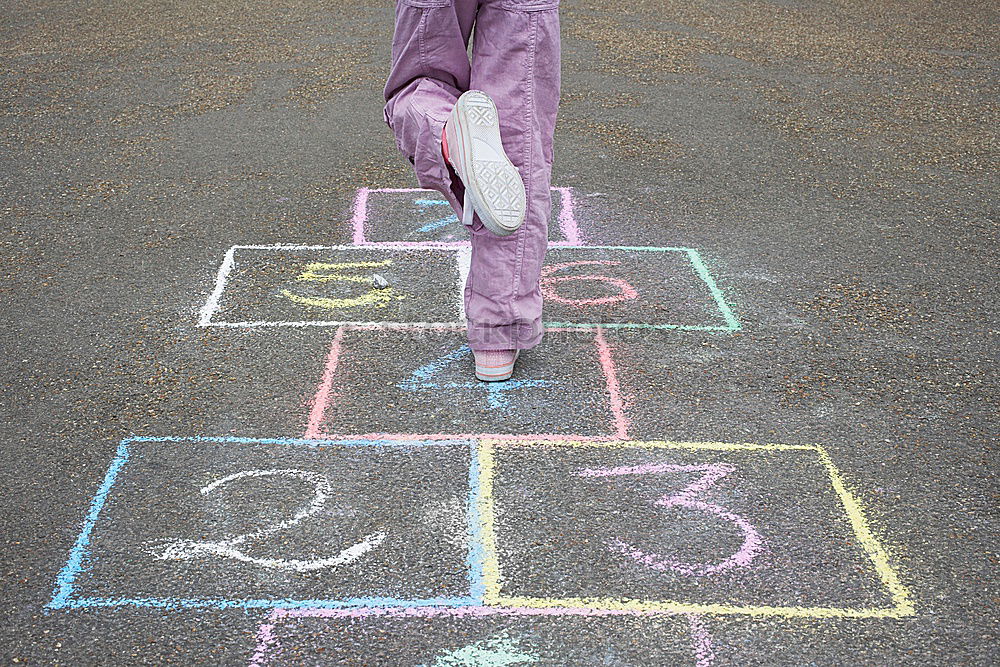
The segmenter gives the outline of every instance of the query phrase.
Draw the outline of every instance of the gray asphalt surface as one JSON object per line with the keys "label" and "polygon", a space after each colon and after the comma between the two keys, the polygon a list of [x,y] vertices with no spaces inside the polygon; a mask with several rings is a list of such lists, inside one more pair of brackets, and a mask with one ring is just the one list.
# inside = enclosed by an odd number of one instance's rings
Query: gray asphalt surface
{"label": "gray asphalt surface", "polygon": [[[417,184],[382,120],[381,88],[388,69],[393,6],[386,2],[32,2],[4,6],[0,77],[3,282],[0,291],[4,482],[0,574],[7,617],[0,630],[1,659],[17,664],[724,665],[990,665],[1000,662],[998,639],[997,270],[998,9],[990,2],[563,0],[563,82],[553,186],[571,188],[575,218],[588,245],[694,248],[739,326],[735,332],[687,255],[565,249],[550,252],[548,262],[603,261],[641,294],[622,306],[547,305],[548,321],[667,324],[677,327],[556,331],[518,363],[518,386],[493,391],[475,384],[457,331],[341,330],[334,326],[199,327],[228,249],[235,245],[350,245],[357,188],[413,188]],[[300,300],[354,298],[356,282],[303,280],[309,265],[394,260],[391,266],[315,271],[385,272],[398,300],[350,312],[349,321],[452,321],[459,266],[444,254],[303,250],[239,255],[213,321],[339,321],[344,313]],[[368,240],[419,240],[439,208],[406,193],[371,201]],[[536,434],[711,444],[653,447],[552,444]],[[565,300],[613,296],[610,284],[566,280],[556,290]],[[494,563],[503,604],[519,613],[482,610],[481,586],[489,586]],[[461,240],[462,229],[450,222],[433,229],[433,241]],[[717,443],[785,444],[798,448],[735,449]],[[494,443],[471,435],[518,434],[523,441]],[[366,604],[369,613],[308,609]]]}

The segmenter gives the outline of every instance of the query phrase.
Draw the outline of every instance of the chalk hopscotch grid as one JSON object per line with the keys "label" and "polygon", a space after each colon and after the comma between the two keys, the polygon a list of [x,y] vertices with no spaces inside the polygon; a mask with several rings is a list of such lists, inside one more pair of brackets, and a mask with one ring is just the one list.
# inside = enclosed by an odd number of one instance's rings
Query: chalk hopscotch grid
{"label": "chalk hopscotch grid", "polygon": [[[228,250],[217,273],[215,286],[200,310],[198,326],[236,328],[277,327],[329,327],[347,325],[364,326],[379,329],[428,329],[465,330],[464,287],[471,263],[471,251],[469,247],[445,246],[435,244],[414,242],[414,245],[303,245],[285,244],[263,245],[235,245]],[[277,321],[265,320],[228,322],[212,320],[219,310],[229,276],[235,266],[237,250],[275,251],[352,251],[372,249],[455,252],[458,274],[456,320],[449,322],[420,322],[329,320]],[[685,254],[695,273],[705,286],[725,325],[685,325],[666,323],[655,324],[627,322],[544,322],[545,329],[584,329],[591,328],[731,332],[741,331],[742,327],[699,252],[695,248],[675,247],[588,245],[550,245],[549,252],[561,250],[617,250],[633,252],[672,252]]]}
{"label": "chalk hopscotch grid", "polygon": [[[325,406],[311,422],[305,438],[169,437],[133,437],[122,441],[85,517],[84,524],[57,579],[54,595],[46,606],[51,609],[127,606],[165,608],[272,609],[267,621],[259,627],[257,651],[250,665],[261,665],[277,645],[273,624],[284,619],[301,618],[549,616],[685,616],[690,622],[692,638],[700,644],[698,665],[711,664],[711,658],[701,658],[703,651],[711,652],[711,638],[703,624],[702,614],[739,614],[752,616],[894,618],[912,615],[915,610],[909,594],[888,562],[888,556],[870,530],[859,503],[850,492],[826,451],[821,446],[759,445],[715,443],[626,442],[628,424],[612,362],[610,375],[604,368],[616,420],[616,440],[538,434],[523,436],[495,434],[377,434],[376,442],[369,436],[326,436],[317,432]],[[469,495],[467,509],[469,596],[409,600],[371,597],[331,600],[184,598],[109,598],[77,597],[76,577],[86,570],[91,536],[116,479],[129,461],[131,442],[181,443],[198,441],[316,446],[358,446],[427,445],[466,442],[470,445]],[[504,597],[500,589],[500,570],[493,519],[493,449],[497,446],[524,444],[534,442],[571,446],[700,448],[705,449],[813,449],[825,466],[854,531],[892,597],[895,606],[882,609],[700,605],[677,602],[588,598],[551,599]],[[358,189],[353,226],[355,246],[295,245],[240,245],[229,248],[216,276],[215,287],[200,311],[199,326],[229,327],[288,326],[339,326],[335,341],[342,338],[345,330],[413,329],[456,330],[465,329],[461,288],[469,271],[469,242],[367,242],[364,229],[369,192],[424,192],[417,188],[383,189]],[[266,322],[213,322],[239,250],[349,250],[362,248],[456,251],[459,274],[458,320],[454,322],[358,322],[344,321]],[[553,188],[563,198],[559,225],[565,240],[550,243],[550,249],[583,248],[685,253],[698,277],[704,282],[726,325],[722,326],[691,326],[667,324],[546,322],[546,330],[594,329],[596,345],[607,348],[601,328],[638,328],[733,332],[742,328],[697,249],[677,247],[587,246],[577,230],[569,188]],[[330,380],[336,371],[336,356],[331,348],[332,367],[328,364]]]}
{"label": "chalk hopscotch grid", "polygon": [[[358,246],[392,248],[420,248],[424,247],[445,248],[471,247],[471,241],[367,241],[366,228],[369,219],[368,202],[371,194],[386,193],[425,193],[429,195],[440,195],[436,191],[418,188],[370,188],[364,187],[358,189],[355,198],[351,225],[353,243]],[[550,247],[579,245],[585,242],[580,232],[578,223],[575,216],[572,187],[550,187],[551,192],[557,193],[560,198],[560,211],[557,221],[564,240],[550,242]]]}
{"label": "chalk hopscotch grid", "polygon": [[[304,435],[306,439],[385,440],[402,439],[406,440],[503,439],[534,441],[563,440],[568,437],[564,434],[492,434],[448,433],[426,434],[385,433],[353,434],[331,434],[324,431],[323,422],[334,400],[333,385],[344,349],[345,332],[355,330],[369,330],[374,327],[363,325],[342,325],[336,331],[324,365],[321,379],[313,396],[308,402],[309,408],[308,419]],[[604,379],[611,421],[609,435],[571,436],[575,439],[600,441],[619,440],[627,437],[630,421],[626,413],[626,400],[623,393],[611,347],[600,328],[593,328],[595,351]],[[566,332],[572,329],[559,328],[550,330],[556,332]]]}
{"label": "chalk hopscotch grid", "polygon": [[496,512],[493,495],[493,484],[496,470],[494,452],[497,446],[525,446],[522,440],[483,440],[478,450],[480,458],[478,513],[484,521],[482,533],[485,558],[485,606],[520,609],[528,608],[549,610],[560,608],[579,614],[581,610],[619,614],[649,614],[653,613],[773,616],[792,618],[900,618],[915,615],[915,609],[911,594],[890,564],[888,554],[873,533],[860,503],[849,490],[840,472],[825,449],[818,445],[806,445],[649,441],[600,442],[565,439],[544,444],[570,447],[649,448],[730,451],[782,451],[797,450],[814,451],[827,473],[855,535],[872,564],[879,579],[889,592],[893,603],[891,607],[860,608],[707,604],[649,600],[590,597],[584,598],[552,598],[509,596],[503,595],[501,566],[494,523]]}
{"label": "chalk hopscotch grid", "polygon": [[[66,562],[58,574],[53,595],[44,608],[54,610],[129,606],[169,609],[271,609],[275,608],[292,609],[373,608],[394,607],[417,608],[428,606],[437,608],[481,606],[485,589],[484,577],[485,557],[482,547],[481,518],[477,515],[480,477],[478,441],[458,438],[436,440],[388,439],[383,440],[341,439],[211,437],[166,437],[134,436],[120,441],[115,455],[94,497]],[[462,597],[439,597],[412,599],[377,597],[360,597],[341,599],[292,599],[254,598],[234,599],[226,598],[120,597],[116,598],[79,596],[77,579],[87,568],[87,564],[93,557],[90,552],[91,537],[118,477],[129,461],[133,443],[162,443],[166,444],[205,443],[279,445],[322,447],[398,447],[458,445],[468,445],[470,460],[468,483],[469,487],[466,515],[466,528],[469,545],[466,558],[470,595]]]}

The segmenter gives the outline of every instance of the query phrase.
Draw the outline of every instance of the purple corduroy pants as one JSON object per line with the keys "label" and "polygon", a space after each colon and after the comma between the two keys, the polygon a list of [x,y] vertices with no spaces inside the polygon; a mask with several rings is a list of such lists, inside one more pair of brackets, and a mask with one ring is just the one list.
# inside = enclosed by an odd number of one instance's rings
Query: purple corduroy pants
{"label": "purple corduroy pants", "polygon": [[[499,111],[501,136],[505,152],[519,171],[526,187],[527,205],[524,224],[511,236],[499,237],[483,227],[477,215],[471,228],[471,266],[464,294],[470,347],[475,350],[529,349],[542,340],[542,297],[539,284],[551,211],[550,181],[553,156],[553,135],[560,95],[560,45],[558,0],[397,0],[391,71],[385,87],[385,120],[393,131],[400,151],[413,164],[419,185],[442,193],[461,220],[464,187],[441,154],[441,131],[459,95],[472,88],[491,95]],[[466,50],[475,25],[471,64]]]}

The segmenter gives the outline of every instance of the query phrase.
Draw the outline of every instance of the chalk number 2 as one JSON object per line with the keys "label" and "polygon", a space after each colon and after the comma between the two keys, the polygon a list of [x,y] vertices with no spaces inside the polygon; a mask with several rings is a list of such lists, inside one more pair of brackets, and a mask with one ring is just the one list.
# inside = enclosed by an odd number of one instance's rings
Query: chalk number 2
{"label": "chalk number 2", "polygon": [[310,482],[313,486],[313,494],[310,501],[289,518],[241,535],[237,535],[218,540],[199,541],[183,539],[172,541],[154,551],[154,558],[161,560],[189,560],[199,558],[216,557],[227,558],[270,569],[307,572],[350,563],[380,545],[386,538],[385,532],[378,532],[367,535],[364,539],[330,557],[306,560],[253,557],[244,551],[246,544],[257,541],[287,530],[320,511],[332,492],[330,482],[325,476],[312,472],[290,469],[272,470],[247,470],[223,477],[201,488],[200,493],[205,496],[226,485],[244,479],[281,476]]}

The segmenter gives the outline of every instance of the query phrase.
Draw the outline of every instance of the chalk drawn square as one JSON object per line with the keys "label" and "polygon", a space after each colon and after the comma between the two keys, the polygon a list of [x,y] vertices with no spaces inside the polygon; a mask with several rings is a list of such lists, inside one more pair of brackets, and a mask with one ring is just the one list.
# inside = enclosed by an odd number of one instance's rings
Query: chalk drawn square
{"label": "chalk drawn square", "polygon": [[500,667],[506,665],[693,665],[707,653],[702,644],[692,645],[687,617],[597,617],[585,615],[545,615],[522,609],[472,607],[452,609],[275,610],[262,627],[250,665],[277,667],[294,664],[367,665],[411,667],[415,665]]}
{"label": "chalk drawn square", "polygon": [[[234,246],[228,252],[218,273],[215,288],[201,311],[200,326],[322,326],[374,322],[396,324],[434,323],[455,327],[464,326],[464,309],[459,290],[464,280],[463,258],[469,252],[458,249],[368,248],[351,246]],[[389,283],[380,288],[374,284],[374,274],[382,277]]]}
{"label": "chalk drawn square", "polygon": [[122,442],[59,578],[49,608],[121,606],[237,608],[454,605],[469,603],[479,580],[478,523],[470,497],[476,484],[472,442],[254,440],[234,438],[134,438]]}
{"label": "chalk drawn square", "polygon": [[532,436],[546,434],[582,437],[622,437],[625,427],[619,400],[616,410],[612,392],[618,392],[609,348],[591,332],[547,332],[544,344],[519,356],[512,379],[504,382],[482,382],[475,378],[473,357],[464,332],[436,331],[374,331],[348,328],[335,338],[321,381],[309,405],[308,437],[381,437],[386,434],[415,433],[443,436],[481,437],[485,434]]}
{"label": "chalk drawn square", "polygon": [[541,285],[544,302],[544,319],[548,327],[600,327],[626,329],[673,329],[703,331],[737,331],[740,325],[699,252],[690,248],[603,246],[549,247],[542,272]]}
{"label": "chalk drawn square", "polygon": [[[411,188],[361,188],[355,197],[352,231],[355,244],[421,245],[426,244],[441,244],[467,247],[470,243],[470,232],[460,221],[448,202],[437,191]],[[576,219],[571,188],[551,188],[552,215],[549,227],[549,241],[555,244],[577,244],[581,241]]]}
{"label": "chalk drawn square", "polygon": [[795,617],[896,617],[912,615],[914,604],[828,454],[816,446],[649,442],[593,443],[528,443],[511,441],[481,444],[481,513],[484,518],[486,604],[548,608],[768,615]]}

